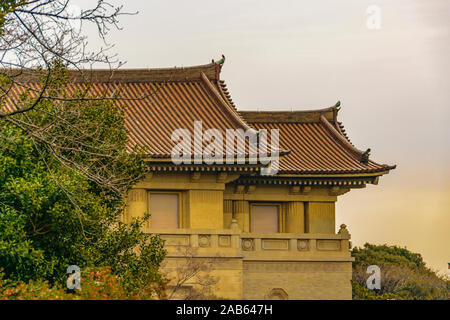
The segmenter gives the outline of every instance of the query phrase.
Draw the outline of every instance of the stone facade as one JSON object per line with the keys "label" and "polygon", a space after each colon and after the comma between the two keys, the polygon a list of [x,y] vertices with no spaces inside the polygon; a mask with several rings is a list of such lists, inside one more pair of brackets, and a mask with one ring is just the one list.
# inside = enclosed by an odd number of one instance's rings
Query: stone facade
{"label": "stone facade", "polygon": [[[344,225],[336,234],[334,204],[338,196],[325,187],[314,187],[307,190],[294,189],[288,186],[240,186],[232,183],[239,176],[220,173],[201,173],[193,177],[187,173],[153,173],[137,184],[128,197],[128,207],[124,215],[125,222],[149,211],[149,193],[169,191],[179,193],[180,208],[179,213],[180,228],[168,229],[155,229],[150,222],[147,228],[147,233],[158,234],[164,239],[168,254],[162,270],[172,279],[169,289],[176,289],[172,298],[183,298],[193,292],[209,291],[206,296],[230,299],[351,299],[351,274],[350,235]],[[251,205],[257,203],[280,203],[280,233],[257,233],[250,231],[250,215]],[[188,268],[200,270],[193,277],[176,282],[193,271]],[[199,285],[207,276],[211,282]],[[341,189],[342,194],[349,189]]]}
{"label": "stone facade", "polygon": [[[218,61],[198,66],[155,69],[93,70],[82,74],[74,70],[69,72],[68,91],[76,91],[89,78],[89,94],[128,97],[117,101],[123,106],[129,151],[142,147],[148,170],[146,177],[135,185],[127,196],[127,206],[122,218],[127,223],[148,213],[152,216],[146,226],[147,232],[160,234],[168,250],[164,271],[172,278],[170,286],[176,289],[172,298],[198,294],[234,299],[351,299],[351,261],[348,231],[343,226],[336,235],[335,204],[338,197],[354,188],[363,188],[368,184],[378,184],[380,177],[396,167],[370,160],[370,149],[359,150],[351,142],[338,116],[340,101],[331,107],[314,110],[278,111],[244,111],[237,108],[221,76],[225,57]],[[30,70],[15,78],[18,84],[24,82],[39,87],[40,72]],[[181,152],[185,161],[178,163],[171,158]],[[22,86],[12,86],[12,93],[20,96]],[[228,146],[227,132],[233,132],[234,137]],[[253,141],[252,148],[246,143],[246,137]],[[210,130],[217,133],[208,138]],[[177,138],[179,131],[186,133]]]}
{"label": "stone facade", "polygon": [[[163,270],[171,279],[177,279],[176,272],[181,273],[181,277],[201,266],[208,264],[209,268],[200,272],[195,276],[182,283],[176,291],[181,294],[179,298],[185,298],[183,290],[190,289],[201,291],[198,284],[206,274],[212,277],[214,281],[209,284],[211,291],[209,297],[229,299],[351,299],[351,290],[352,260],[349,250],[349,234],[345,232],[334,234],[301,234],[293,233],[263,234],[245,233],[236,228],[219,230],[199,229],[148,230],[161,235],[165,240],[168,253]],[[170,286],[176,286],[176,281],[171,281]],[[187,265],[192,268],[186,271]],[[341,230],[346,230],[344,226]]]}
{"label": "stone facade", "polygon": [[[206,65],[155,70],[136,70],[122,71],[105,83],[105,72],[94,71],[102,87],[120,83],[123,94],[131,97],[141,93],[146,99],[124,101],[131,146],[145,147],[149,150],[146,156],[148,175],[134,186],[128,197],[128,206],[122,218],[128,222],[147,213],[151,215],[146,232],[162,235],[168,252],[163,270],[170,277],[171,299],[208,297],[218,297],[230,299],[351,299],[351,273],[350,236],[344,225],[336,234],[335,204],[339,196],[355,188],[363,188],[368,184],[378,184],[380,177],[396,167],[377,163],[370,158],[370,149],[359,150],[352,144],[338,115],[341,105],[339,101],[333,106],[315,110],[277,111],[242,111],[235,105],[224,81],[220,78],[224,59]],[[185,161],[181,163],[172,160],[181,152]],[[231,144],[226,139],[229,132],[233,133]],[[214,144],[209,135],[211,129],[214,133]],[[185,134],[177,138],[180,128]],[[154,95],[147,95],[158,87]]]}

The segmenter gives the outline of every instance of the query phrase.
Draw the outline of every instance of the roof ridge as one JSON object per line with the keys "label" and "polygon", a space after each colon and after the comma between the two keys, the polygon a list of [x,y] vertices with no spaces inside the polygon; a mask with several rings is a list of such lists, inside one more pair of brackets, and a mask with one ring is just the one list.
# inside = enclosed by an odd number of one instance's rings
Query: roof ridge
{"label": "roof ridge", "polygon": [[345,137],[350,144],[354,146],[354,145],[350,139],[342,122],[340,121],[336,121],[335,123],[335,127],[340,134]]}
{"label": "roof ridge", "polygon": [[248,130],[250,129],[255,130],[247,124],[247,123],[244,119],[240,117],[238,113],[225,101],[220,93],[210,81],[207,76],[203,73],[202,72],[201,77],[207,88],[211,92],[213,96],[225,110],[232,118],[235,122],[237,124],[244,128],[242,129]]}
{"label": "roof ridge", "polygon": [[327,108],[314,109],[300,110],[296,110],[290,109],[292,110],[258,110],[241,110],[244,112],[255,112],[262,113],[266,112],[283,113],[298,113],[317,112],[321,112],[332,111],[333,109],[333,107],[325,107]]}
{"label": "roof ridge", "polygon": [[225,81],[221,80],[220,80],[216,82],[216,86],[219,92],[223,99],[228,105],[232,110],[235,115],[244,123],[249,127],[251,128],[251,126],[241,114],[240,114],[231,98],[231,96],[225,83]]}
{"label": "roof ridge", "polygon": [[[86,69],[80,70],[68,69],[69,77],[69,82],[77,83],[80,82],[115,83],[152,82],[190,81],[200,81],[202,72],[211,80],[219,80],[221,66],[215,63],[210,63],[203,65],[180,67],[152,68],[99,69]],[[3,69],[0,73],[7,74],[18,82],[29,82],[27,83],[39,82],[42,72],[37,69]]]}
{"label": "roof ridge", "polygon": [[325,115],[326,119],[330,121],[334,121],[336,111],[331,107],[327,108],[313,110],[277,111],[260,111],[248,110],[250,111],[240,110],[238,111],[244,119],[250,123],[299,123],[304,122],[320,122],[320,116]]}
{"label": "roof ridge", "polygon": [[325,127],[342,145],[345,148],[361,162],[367,162],[369,157],[370,149],[366,151],[362,151],[358,149],[352,144],[349,141],[346,137],[342,134],[323,116],[322,117],[321,115],[320,120],[324,125]]}

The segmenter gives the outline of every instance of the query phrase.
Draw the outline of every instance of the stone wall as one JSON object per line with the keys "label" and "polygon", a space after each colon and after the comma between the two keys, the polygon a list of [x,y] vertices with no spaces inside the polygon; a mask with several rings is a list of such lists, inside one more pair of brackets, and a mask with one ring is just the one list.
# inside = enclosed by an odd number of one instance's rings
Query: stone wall
{"label": "stone wall", "polygon": [[[349,248],[350,235],[344,225],[338,234],[316,234],[282,233],[262,234],[241,232],[234,221],[231,229],[180,229],[162,230],[148,229],[147,232],[158,234],[165,240],[168,253],[163,270],[172,279],[168,290],[178,285],[178,294],[172,298],[184,299],[187,293],[195,291],[202,292],[215,298],[234,299],[351,299],[351,290],[352,261]],[[176,282],[196,268],[200,271],[194,276],[180,284]],[[204,282],[208,277],[214,281]],[[206,286],[198,285],[203,282]]]}
{"label": "stone wall", "polygon": [[[243,284],[243,299],[280,299],[280,298],[293,300],[324,299],[351,299],[351,285],[352,267],[351,262],[319,261],[244,261]],[[273,293],[278,291],[283,293],[282,297]]]}

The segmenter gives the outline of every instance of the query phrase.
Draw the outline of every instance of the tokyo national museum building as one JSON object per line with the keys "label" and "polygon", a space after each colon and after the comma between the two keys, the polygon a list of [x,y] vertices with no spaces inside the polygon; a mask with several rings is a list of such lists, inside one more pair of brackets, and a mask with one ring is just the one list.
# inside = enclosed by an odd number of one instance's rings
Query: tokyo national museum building
{"label": "tokyo national museum building", "polygon": [[[378,184],[380,177],[396,167],[377,163],[370,158],[370,149],[362,152],[353,145],[338,117],[340,105],[315,110],[289,111],[244,111],[235,105],[221,76],[224,59],[204,65],[187,67],[152,69],[91,70],[91,86],[93,92],[112,94],[116,92],[123,98],[119,103],[125,104],[126,125],[129,132],[129,147],[145,147],[148,172],[142,180],[135,184],[127,197],[127,206],[122,218],[127,223],[148,213],[151,217],[145,228],[148,233],[157,234],[164,240],[167,251],[164,271],[175,279],[181,265],[186,259],[209,262],[208,275],[216,280],[209,282],[215,296],[225,299],[352,299],[352,264],[350,234],[345,225],[336,226],[335,203],[340,196],[355,188],[363,188],[368,184]],[[202,134],[211,129],[221,132],[225,140],[227,130],[260,132],[278,130],[279,143],[275,153],[269,147],[266,158],[278,157],[276,174],[262,174],[267,165],[273,165],[273,161],[250,161],[252,156],[248,148],[232,147],[232,159],[242,153],[244,161],[219,161],[208,163],[194,152],[197,161],[173,162],[172,152],[177,143],[172,134],[181,128],[195,136],[193,123],[201,123]],[[199,281],[194,277],[179,284],[179,296],[192,290],[199,290]],[[70,86],[80,81],[73,71]]]}

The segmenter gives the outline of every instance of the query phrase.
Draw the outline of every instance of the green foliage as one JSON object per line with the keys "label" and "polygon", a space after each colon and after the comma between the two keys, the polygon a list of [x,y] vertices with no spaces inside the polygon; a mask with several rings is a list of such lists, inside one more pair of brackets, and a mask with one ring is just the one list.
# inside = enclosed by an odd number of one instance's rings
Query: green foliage
{"label": "green foliage", "polygon": [[21,0],[0,0],[0,35],[2,34],[2,30],[6,22],[6,18],[7,14],[12,12],[17,8],[26,4],[27,1]]}
{"label": "green foliage", "polygon": [[[165,254],[162,241],[158,237],[144,234],[141,227],[148,217],[126,224],[122,223],[120,218],[124,208],[124,196],[134,183],[145,174],[146,166],[138,149],[127,153],[127,132],[125,128],[123,111],[117,101],[88,96],[86,92],[78,91],[69,96],[65,91],[66,73],[60,65],[48,89],[54,91],[52,95],[66,98],[60,100],[42,99],[35,108],[27,112],[0,120],[0,265],[7,279],[26,283],[31,280],[47,279],[51,284],[66,281],[66,267],[77,264],[80,268],[109,266],[113,275],[119,276],[127,294],[157,293],[163,285],[163,279],[157,270]],[[25,103],[33,103],[33,99],[28,92],[21,97]]]}
{"label": "green foliage", "polygon": [[45,262],[44,251],[34,248],[24,229],[26,216],[18,215],[16,211],[12,209],[0,204],[0,228],[1,232],[0,237],[0,263],[10,277],[14,279],[18,279],[30,277],[43,277],[52,270],[51,264]]}
{"label": "green foliage", "polygon": [[[355,247],[352,251],[352,255],[355,259],[353,266],[353,279],[352,283],[353,293],[353,299],[374,300],[396,299],[403,300],[421,300],[450,299],[450,280],[446,277],[438,274],[427,267],[420,254],[412,252],[406,249],[397,246],[379,245],[374,245],[366,243],[363,248]],[[369,290],[366,286],[366,281],[369,276],[366,272],[368,265],[376,265],[380,267],[381,273],[381,289],[377,290]]]}
{"label": "green foliage", "polygon": [[390,293],[378,294],[372,290],[367,289],[365,286],[361,285],[357,282],[356,281],[352,281],[352,298],[355,300],[402,300],[402,298],[394,294]]}
{"label": "green foliage", "polygon": [[154,298],[153,292],[141,292],[137,294],[131,293],[123,286],[127,282],[111,273],[110,268],[104,268],[89,269],[83,270],[81,279],[82,289],[68,290],[58,283],[51,284],[47,281],[35,281],[31,280],[26,283],[18,281],[18,282],[3,280],[0,273],[0,300],[123,300],[130,299],[137,300]]}
{"label": "green foliage", "polygon": [[410,251],[405,248],[397,247],[399,246],[378,245],[374,245],[366,243],[363,248],[354,247],[352,251],[352,256],[355,257],[355,265],[366,267],[370,265],[391,265],[402,266],[402,267],[415,269],[419,271],[429,271],[426,267],[421,255]]}

